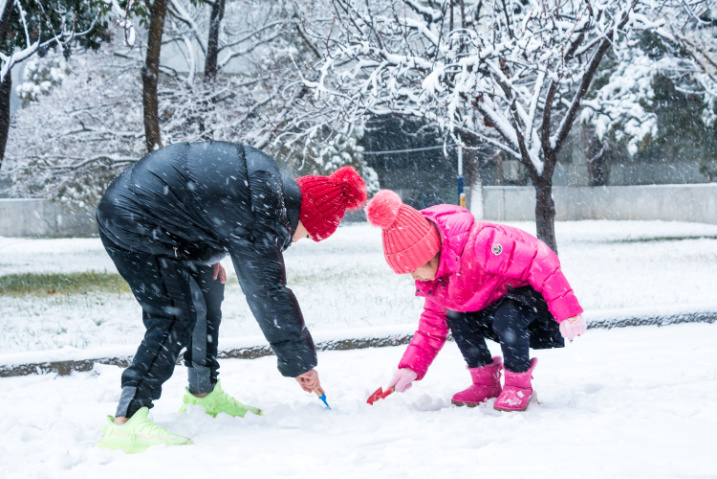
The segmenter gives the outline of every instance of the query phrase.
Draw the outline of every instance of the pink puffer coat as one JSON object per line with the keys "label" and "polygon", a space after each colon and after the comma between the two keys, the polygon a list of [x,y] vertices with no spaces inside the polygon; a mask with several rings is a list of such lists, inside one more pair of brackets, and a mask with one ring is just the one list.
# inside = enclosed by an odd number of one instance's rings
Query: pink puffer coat
{"label": "pink puffer coat", "polygon": [[438,205],[420,211],[424,216],[436,225],[442,236],[442,246],[436,280],[431,282],[416,281],[416,295],[426,297],[418,329],[399,364],[399,368],[411,368],[421,380],[445,342],[449,330],[446,319],[446,311],[471,312],[482,310],[506,294],[508,287],[515,288],[530,286],[542,294],[554,318],[559,322],[577,315],[583,311],[567,280],[561,271],[558,257],[546,244],[524,231],[508,226],[475,221],[471,213],[463,208],[451,205]]}

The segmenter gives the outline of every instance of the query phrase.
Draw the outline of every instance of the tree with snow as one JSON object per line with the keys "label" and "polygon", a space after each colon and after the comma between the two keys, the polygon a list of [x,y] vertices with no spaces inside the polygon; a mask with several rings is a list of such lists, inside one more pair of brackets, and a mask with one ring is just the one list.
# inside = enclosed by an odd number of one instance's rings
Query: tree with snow
{"label": "tree with snow", "polygon": [[[317,58],[312,48],[302,39],[301,20],[294,4],[266,4],[258,1],[232,2],[226,6],[218,40],[216,74],[210,79],[202,60],[209,50],[212,10],[188,0],[174,0],[170,6],[162,37],[163,47],[176,46],[176,54],[188,67],[178,69],[165,58],[161,64],[157,93],[159,121],[163,143],[170,144],[211,139],[244,142],[261,148],[288,164],[299,174],[330,174],[342,159],[357,169],[377,189],[376,173],[366,167],[357,144],[359,131],[349,134],[328,129],[317,130],[308,143],[292,141],[298,133],[306,133],[298,127],[312,113],[305,107],[308,96],[302,89],[295,69],[305,64],[304,57]],[[109,180],[128,164],[142,157],[146,152],[142,99],[143,87],[139,73],[145,64],[146,29],[135,29],[129,21],[142,17],[126,17],[116,11],[110,30],[113,38],[98,51],[76,52],[67,64],[69,71],[63,83],[16,113],[12,138],[8,148],[8,173],[12,176],[14,193],[21,196],[29,195],[95,202]],[[37,68],[46,68],[44,57]],[[39,126],[36,117],[45,119]]]}
{"label": "tree with snow", "polygon": [[[690,154],[699,158],[701,171],[710,179],[717,171],[712,160],[714,146],[709,134],[699,140],[699,130],[710,131],[714,129],[717,115],[717,4],[714,0],[696,0],[688,2],[663,2],[660,8],[644,12],[644,23],[650,25],[649,31],[634,31],[620,40],[621,45],[611,51],[606,63],[609,67],[598,72],[594,87],[584,102],[581,118],[602,145],[597,151],[603,151],[611,143],[624,144],[629,157],[641,156],[658,157],[668,155],[676,156],[680,148],[692,150]],[[677,142],[663,139],[671,136],[678,138]],[[687,140],[682,145],[680,140],[694,137],[698,141]]]}
{"label": "tree with snow", "polygon": [[552,178],[558,156],[581,110],[583,101],[603,59],[609,50],[626,46],[621,40],[630,30],[657,27],[647,22],[643,13],[651,10],[651,2],[607,0],[577,2],[478,0],[439,2],[424,0],[387,0],[361,3],[344,0],[333,0],[334,15],[325,21],[333,25],[323,43],[326,47],[313,75],[304,80],[314,95],[331,105],[330,113],[348,123],[366,115],[399,114],[421,118],[440,126],[448,137],[467,145],[488,144],[504,154],[520,161],[527,169],[536,192],[536,219],[538,236],[557,251],[554,225],[555,207],[552,195]]}
{"label": "tree with snow", "polygon": [[50,3],[33,0],[0,0],[0,168],[4,158],[10,124],[10,99],[12,88],[12,80],[11,73],[14,67],[35,55],[46,51],[50,48],[61,48],[68,56],[72,40],[77,39],[86,46],[97,47],[100,40],[104,39],[106,24],[100,20],[99,0],[59,0]]}

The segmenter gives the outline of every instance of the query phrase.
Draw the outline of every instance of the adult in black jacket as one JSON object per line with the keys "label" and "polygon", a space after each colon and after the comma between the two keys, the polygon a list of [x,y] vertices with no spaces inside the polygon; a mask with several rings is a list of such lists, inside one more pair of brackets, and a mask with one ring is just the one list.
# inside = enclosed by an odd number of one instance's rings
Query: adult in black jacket
{"label": "adult in black jacket", "polygon": [[[222,394],[221,401],[237,407],[237,416],[248,409],[223,393],[218,385],[217,340],[226,275],[219,261],[226,254],[231,258],[243,292],[253,313],[278,360],[278,368],[282,375],[296,378],[304,390],[311,391],[319,388],[316,351],[295,296],[287,286],[282,252],[294,242],[307,237],[319,241],[333,234],[348,208],[358,208],[366,199],[365,183],[351,167],[344,167],[329,177],[315,175],[292,179],[284,175],[271,157],[249,146],[225,142],[178,143],[151,153],[122,172],[108,188],[98,207],[97,219],[103,244],[142,307],[146,333],[131,366],[122,374],[122,392],[115,418],[105,429],[104,446],[113,447],[108,437],[143,408],[152,408],[152,401],[160,397],[162,384],[170,377],[181,349],[186,346],[185,362],[189,369],[189,388],[185,403],[212,394]],[[209,413],[226,412],[220,408]]]}

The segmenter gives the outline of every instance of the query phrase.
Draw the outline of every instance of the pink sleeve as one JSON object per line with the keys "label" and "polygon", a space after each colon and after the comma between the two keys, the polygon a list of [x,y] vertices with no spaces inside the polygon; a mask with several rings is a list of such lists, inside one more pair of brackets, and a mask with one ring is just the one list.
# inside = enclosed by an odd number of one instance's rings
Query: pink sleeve
{"label": "pink sleeve", "polygon": [[519,229],[500,225],[491,225],[483,228],[476,239],[475,248],[476,256],[486,271],[490,273],[525,281],[543,296],[551,313],[559,323],[583,312],[583,311],[569,283],[561,270],[558,257],[546,244],[529,234]]}
{"label": "pink sleeve", "polygon": [[421,380],[425,375],[429,367],[444,344],[449,331],[446,320],[446,312],[445,308],[438,306],[433,299],[426,298],[424,305],[424,310],[421,316],[418,329],[407,348],[399,364],[399,368],[409,368],[417,373],[417,380]]}

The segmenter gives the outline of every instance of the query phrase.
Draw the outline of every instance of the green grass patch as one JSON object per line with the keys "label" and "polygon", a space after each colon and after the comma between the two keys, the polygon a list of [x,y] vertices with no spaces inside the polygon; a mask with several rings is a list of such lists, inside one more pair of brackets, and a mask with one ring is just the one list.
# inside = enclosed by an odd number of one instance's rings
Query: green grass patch
{"label": "green grass patch", "polygon": [[90,272],[80,272],[67,274],[45,273],[31,273],[15,274],[0,276],[0,294],[17,296],[28,295],[42,296],[61,295],[68,295],[88,293],[130,293],[129,287],[120,274]]}

